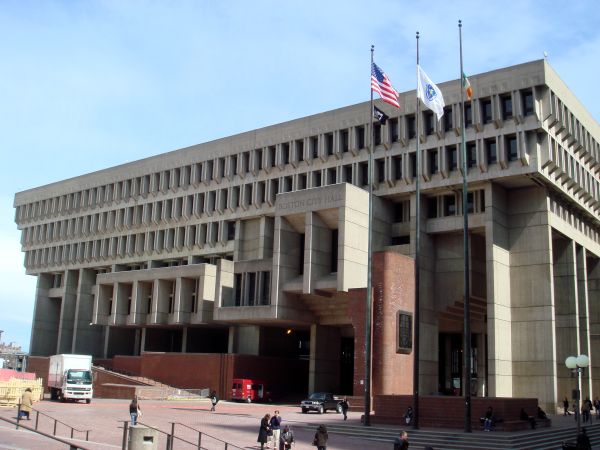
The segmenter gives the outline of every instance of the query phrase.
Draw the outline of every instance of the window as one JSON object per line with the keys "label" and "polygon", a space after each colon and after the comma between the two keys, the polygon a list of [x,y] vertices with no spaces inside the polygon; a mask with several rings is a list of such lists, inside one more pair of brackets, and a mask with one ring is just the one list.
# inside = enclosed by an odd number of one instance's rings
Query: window
{"label": "window", "polygon": [[356,127],[356,131],[357,149],[361,149],[365,148],[365,130],[364,126],[358,126],[360,127]]}
{"label": "window", "polygon": [[451,194],[449,195],[445,195],[443,198],[443,215],[446,216],[452,216],[456,215],[456,200],[455,195]]}
{"label": "window", "polygon": [[444,131],[449,132],[453,127],[452,108],[445,108],[444,110],[444,114],[443,118],[444,122]]}
{"label": "window", "polygon": [[509,161],[514,161],[518,159],[517,142],[516,136],[507,136],[506,139],[507,156]]}
{"label": "window", "polygon": [[343,167],[343,181],[352,184],[353,180],[352,179],[352,166],[350,165],[348,165]]}
{"label": "window", "polygon": [[472,192],[468,192],[467,195],[467,212],[468,214],[472,214],[474,211],[474,193]]}
{"label": "window", "polygon": [[477,161],[476,156],[476,143],[474,142],[470,142],[466,144],[467,162],[467,168],[471,168],[475,166]]}
{"label": "window", "polygon": [[429,156],[429,164],[430,174],[434,174],[438,172],[438,151],[436,150],[430,150],[428,154]]}
{"label": "window", "polygon": [[304,141],[301,139],[295,141],[295,160],[297,161],[301,161],[304,157]]}
{"label": "window", "polygon": [[411,152],[410,157],[411,174],[413,178],[417,176],[417,168],[416,153],[412,153]]}
{"label": "window", "polygon": [[450,171],[457,170],[457,151],[456,146],[452,146],[447,148],[448,170]]}
{"label": "window", "polygon": [[497,155],[496,140],[492,139],[490,140],[485,141],[485,146],[486,152],[487,164],[493,164],[497,162]]}
{"label": "window", "polygon": [[404,203],[402,202],[397,202],[399,203],[394,203],[394,222],[403,222],[404,220]]}
{"label": "window", "polygon": [[337,273],[338,269],[338,231],[338,229],[331,230],[331,265],[330,269],[331,273]]}
{"label": "window", "polygon": [[431,111],[427,111],[424,115],[424,123],[425,133],[426,135],[430,135],[434,133],[435,129],[435,125],[433,112]]}
{"label": "window", "polygon": [[469,103],[464,105],[464,122],[465,128],[471,127],[473,125],[472,106],[472,105],[473,104]]}
{"label": "window", "polygon": [[281,149],[281,161],[283,165],[285,165],[289,163],[289,149],[290,147],[288,143],[284,143],[286,144],[282,144]]}
{"label": "window", "polygon": [[342,152],[348,152],[349,150],[349,135],[348,130],[341,130],[340,133],[341,148]]}
{"label": "window", "polygon": [[333,133],[329,133],[325,134],[325,155],[329,156],[333,154],[334,141],[333,137]]}
{"label": "window", "polygon": [[313,136],[309,138],[310,152],[312,159],[314,159],[318,158],[318,153],[319,155],[318,148],[318,138],[317,136]]}
{"label": "window", "polygon": [[412,313],[402,311],[398,311],[397,316],[397,353],[408,354],[412,353],[412,327],[413,317]]}
{"label": "window", "polygon": [[437,216],[437,203],[438,197],[429,197],[427,201],[427,217],[430,218],[436,218]]}
{"label": "window", "polygon": [[298,190],[302,190],[306,189],[307,185],[307,175],[305,174],[300,174],[298,177]]}
{"label": "window", "polygon": [[534,102],[532,90],[524,90],[526,91],[522,91],[523,115],[525,116],[529,116],[534,114]]}
{"label": "window", "polygon": [[395,173],[395,179],[399,181],[402,177],[402,157],[399,155],[393,157],[393,165]]}
{"label": "window", "polygon": [[503,120],[507,120],[512,118],[513,116],[513,112],[512,97],[509,95],[508,95],[501,97],[502,116]]}
{"label": "window", "polygon": [[381,145],[382,141],[381,140],[381,125],[377,123],[374,123],[373,127],[373,131],[374,145]]}
{"label": "window", "polygon": [[390,140],[391,142],[395,142],[398,140],[399,134],[398,120],[397,118],[393,118],[388,121],[390,133]]}
{"label": "window", "polygon": [[415,116],[413,115],[408,115],[410,116],[406,116],[407,130],[407,135],[408,139],[412,139],[416,137],[416,127]]}
{"label": "window", "polygon": [[305,234],[303,234],[305,233],[299,234],[299,247],[298,258],[299,256],[298,265],[299,273],[301,276],[304,272],[305,254],[304,256],[305,242]]}
{"label": "window", "polygon": [[360,166],[362,185],[366,187],[369,183],[369,176],[368,163],[361,163]]}
{"label": "window", "polygon": [[492,120],[492,104],[491,99],[483,99],[485,100],[481,100],[481,104],[482,122],[485,124],[490,123]]}

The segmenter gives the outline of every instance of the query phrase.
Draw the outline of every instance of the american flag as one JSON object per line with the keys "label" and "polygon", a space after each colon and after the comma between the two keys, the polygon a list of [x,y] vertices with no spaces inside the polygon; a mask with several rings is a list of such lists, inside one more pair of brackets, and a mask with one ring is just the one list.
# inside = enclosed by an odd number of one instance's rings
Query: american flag
{"label": "american flag", "polygon": [[384,101],[398,108],[400,108],[398,101],[398,93],[393,87],[387,75],[374,63],[372,63],[371,86],[372,90],[378,93]]}

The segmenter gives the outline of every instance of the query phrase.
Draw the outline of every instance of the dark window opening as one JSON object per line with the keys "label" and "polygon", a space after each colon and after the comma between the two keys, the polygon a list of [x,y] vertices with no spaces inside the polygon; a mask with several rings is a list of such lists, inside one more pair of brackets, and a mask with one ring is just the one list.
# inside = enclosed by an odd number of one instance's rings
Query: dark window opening
{"label": "dark window opening", "polygon": [[452,216],[456,215],[456,199],[454,195],[446,195],[443,197],[444,215],[445,216]]}
{"label": "dark window opening", "polygon": [[303,233],[299,235],[299,262],[298,260],[299,267],[298,267],[300,275],[304,274],[304,269],[305,257],[304,253],[305,245],[305,234]]}
{"label": "dark window opening", "polygon": [[377,124],[374,124],[373,131],[374,137],[373,135],[375,145],[381,145],[382,141],[381,140],[381,125]]}
{"label": "dark window opening", "polygon": [[377,172],[377,176],[378,182],[382,183],[385,179],[385,161],[382,159],[380,159],[376,161]]}
{"label": "dark window opening", "polygon": [[403,222],[404,216],[404,204],[401,202],[397,202],[399,203],[394,203],[394,221],[397,222]]}
{"label": "dark window opening", "polygon": [[474,211],[474,193],[472,192],[468,192],[467,195],[467,212],[468,214],[472,214]]}
{"label": "dark window opening", "polygon": [[369,183],[369,171],[368,164],[366,163],[361,163],[360,166],[362,185],[366,187]]}
{"label": "dark window opening", "polygon": [[476,143],[474,142],[469,142],[471,143],[467,143],[466,147],[467,157],[467,167],[470,168],[474,167],[476,164],[477,159],[476,158]]}
{"label": "dark window opening", "polygon": [[395,142],[398,140],[399,134],[398,119],[390,119],[388,123],[389,124],[390,134],[390,138],[391,142]]}
{"label": "dark window opening", "polygon": [[457,168],[458,161],[457,160],[457,150],[455,146],[453,146],[447,148],[448,167],[450,171],[456,170]]}
{"label": "dark window opening", "polygon": [[491,122],[493,118],[492,115],[492,104],[491,99],[481,100],[482,112],[482,122],[487,124]]}
{"label": "dark window opening", "polygon": [[497,154],[496,141],[494,138],[493,140],[489,140],[485,142],[486,149],[487,163],[489,164],[493,164],[497,162]]}
{"label": "dark window opening", "polygon": [[427,217],[431,219],[437,217],[438,213],[437,214],[438,197],[431,197],[427,199]]}
{"label": "dark window opening", "polygon": [[503,120],[507,120],[512,118],[513,116],[513,109],[512,98],[509,94],[509,96],[505,96],[501,97],[502,112],[502,116]]}
{"label": "dark window opening", "polygon": [[349,135],[348,130],[342,130],[340,133],[341,144],[342,152],[348,152],[349,150]]}
{"label": "dark window opening", "polygon": [[322,179],[321,172],[319,171],[315,171],[313,175],[314,179],[313,177],[314,182],[313,187],[320,187],[322,183]]}
{"label": "dark window opening", "polygon": [[234,304],[235,306],[239,306],[241,305],[242,293],[242,274],[238,273],[236,275],[235,273],[234,284]]}
{"label": "dark window opening", "polygon": [[533,94],[532,90],[522,91],[523,111],[524,116],[529,116],[534,114],[534,103]]}
{"label": "dark window opening", "polygon": [[409,139],[415,138],[416,136],[416,124],[415,117],[414,115],[410,115],[406,117],[407,129],[407,135]]}
{"label": "dark window opening", "polygon": [[310,144],[310,150],[312,159],[314,159],[318,158],[318,137],[314,136],[312,138],[311,136],[309,140]]}
{"label": "dark window opening", "polygon": [[510,136],[506,138],[506,145],[508,153],[508,157],[509,161],[514,161],[518,159],[517,142],[516,136]]}
{"label": "dark window opening", "polygon": [[352,183],[353,182],[352,177],[352,166],[350,165],[346,166],[345,165],[343,169],[344,173],[344,181],[348,183]]}
{"label": "dark window opening", "polygon": [[464,105],[464,122],[465,128],[471,127],[473,124],[472,106],[470,103]]}
{"label": "dark window opening", "polygon": [[444,131],[449,132],[453,127],[452,108],[445,108],[444,110],[444,114],[443,118],[444,122]]}
{"label": "dark window opening", "polygon": [[396,236],[392,237],[392,245],[406,245],[410,244],[410,236],[408,235],[404,236]]}
{"label": "dark window opening", "polygon": [[325,154],[328,156],[333,154],[333,133],[329,133],[325,135]]}
{"label": "dark window opening", "polygon": [[424,115],[425,134],[430,135],[434,133],[435,129],[434,114],[430,111],[426,111]]}
{"label": "dark window opening", "polygon": [[338,229],[331,230],[331,263],[330,268],[331,273],[337,273],[338,269],[338,231]]}
{"label": "dark window opening", "polygon": [[227,240],[230,241],[235,239],[235,237],[236,223],[232,221],[228,222],[227,223]]}
{"label": "dark window opening", "polygon": [[416,153],[412,153],[410,154],[410,158],[411,174],[414,179],[417,175],[417,167]]}
{"label": "dark window opening", "polygon": [[356,128],[357,145],[358,149],[363,149],[365,146],[365,131],[364,126],[360,126]]}
{"label": "dark window opening", "polygon": [[402,157],[400,156],[395,156],[393,159],[394,168],[395,174],[395,179],[399,181],[402,177]]}
{"label": "dark window opening", "polygon": [[430,150],[429,152],[429,156],[430,174],[434,174],[438,172],[438,151],[436,150]]}

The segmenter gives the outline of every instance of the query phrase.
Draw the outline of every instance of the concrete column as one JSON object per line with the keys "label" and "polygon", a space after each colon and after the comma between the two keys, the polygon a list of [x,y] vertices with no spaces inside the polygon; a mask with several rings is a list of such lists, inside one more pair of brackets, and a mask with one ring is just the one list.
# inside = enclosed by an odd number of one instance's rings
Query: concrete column
{"label": "concrete column", "polygon": [[307,212],[305,218],[305,237],[305,266],[303,282],[303,293],[312,293],[316,282],[323,277],[330,273],[331,243],[331,231],[316,212]]}
{"label": "concrete column", "polygon": [[49,290],[52,286],[52,282],[53,278],[52,274],[40,274],[37,279],[36,298],[33,315],[32,328],[30,346],[30,354],[34,356],[49,356],[57,353],[58,333],[61,307],[61,299],[49,298]]}
{"label": "concrete column", "polygon": [[147,329],[148,328],[144,327],[141,329],[140,344],[140,350],[139,352],[140,354],[144,352],[145,350],[145,345],[146,339]]}
{"label": "concrete column", "polygon": [[75,270],[69,270],[64,272],[64,292],[61,304],[61,309],[58,336],[57,353],[71,353],[73,349],[73,342],[74,326],[77,298],[77,291],[79,271]]}
{"label": "concrete column", "polygon": [[322,326],[313,324],[311,326],[310,349],[309,374],[309,392],[316,392],[320,391],[333,392],[339,392],[340,370],[340,333],[339,328]]}
{"label": "concrete column", "polygon": [[487,187],[485,194],[485,207],[486,223],[485,227],[486,249],[487,307],[487,325],[488,345],[487,349],[488,367],[488,382],[487,391],[489,396],[496,397],[511,397],[513,393],[513,387],[511,312],[510,257],[509,244],[509,231],[507,227],[506,200],[506,192],[502,187],[492,184]]}
{"label": "concrete column", "polygon": [[575,386],[570,372],[565,366],[564,360],[571,355],[577,356],[580,352],[579,339],[578,300],[578,290],[575,248],[575,243],[557,234],[553,240],[553,279],[554,287],[556,347],[557,391],[558,398],[571,397],[571,391]]}
{"label": "concrete column", "polygon": [[[513,397],[538,397],[541,408],[551,411],[556,405],[557,399],[556,382],[557,370],[555,349],[556,341],[554,322],[554,301],[552,277],[552,230],[549,224],[549,202],[545,190],[535,187],[523,189],[513,189],[508,194],[507,203],[511,206],[508,218],[510,250],[510,288],[512,325]],[[500,337],[500,343],[506,340]]]}
{"label": "concrete column", "polygon": [[366,286],[367,282],[368,246],[368,213],[347,207],[339,208],[338,225],[338,259],[337,290],[346,292],[351,288],[357,288]]}
{"label": "concrete column", "polygon": [[103,332],[102,327],[98,326],[91,326],[94,303],[94,297],[92,289],[96,281],[96,271],[87,269],[81,269],[79,275],[79,282],[77,290],[77,300],[75,316],[75,325],[73,335],[72,352],[77,354],[82,353],[98,357],[102,354],[103,346],[103,342],[102,338]]}
{"label": "concrete column", "polygon": [[253,355],[260,355],[260,327],[253,325],[241,325],[237,327],[235,343],[235,349],[234,353]]}
{"label": "concrete column", "polygon": [[591,381],[592,391],[595,397],[600,391],[600,258],[588,252],[587,265],[587,280],[589,312],[590,340],[590,345]]}
{"label": "concrete column", "polygon": [[[590,355],[590,308],[588,300],[587,255],[586,249],[578,245],[576,247],[576,274],[577,290],[578,312],[578,332],[579,350],[578,354]],[[581,388],[583,401],[586,397],[593,399],[591,390],[592,368],[588,368],[582,378]]]}

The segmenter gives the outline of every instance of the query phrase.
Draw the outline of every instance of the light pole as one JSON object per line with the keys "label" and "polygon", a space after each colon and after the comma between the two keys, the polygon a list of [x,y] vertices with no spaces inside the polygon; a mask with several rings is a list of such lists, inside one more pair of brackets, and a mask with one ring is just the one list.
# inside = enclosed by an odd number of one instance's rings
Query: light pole
{"label": "light pole", "polygon": [[574,356],[570,356],[566,358],[565,363],[566,367],[571,370],[572,376],[577,376],[577,395],[576,400],[577,434],[579,435],[581,427],[581,375],[589,365],[589,359],[587,355],[582,354],[576,357]]}

